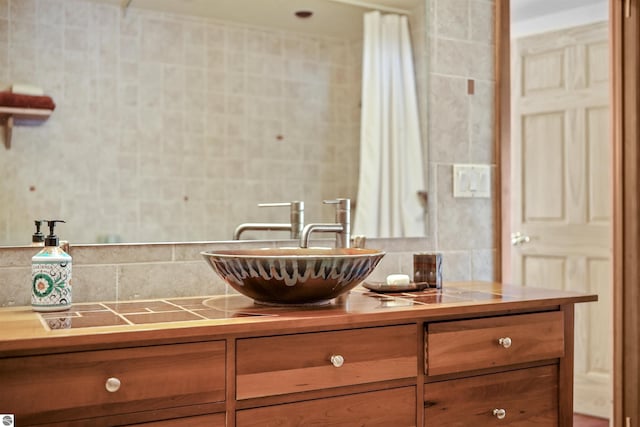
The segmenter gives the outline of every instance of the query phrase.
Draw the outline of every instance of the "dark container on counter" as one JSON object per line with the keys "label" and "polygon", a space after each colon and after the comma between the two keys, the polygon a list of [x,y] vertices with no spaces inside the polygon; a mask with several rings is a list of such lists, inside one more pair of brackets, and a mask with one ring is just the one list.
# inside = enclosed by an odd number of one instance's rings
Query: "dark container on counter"
{"label": "dark container on counter", "polygon": [[413,258],[414,272],[413,281],[417,283],[426,282],[429,288],[442,289],[442,253],[433,252],[431,253],[416,253]]}

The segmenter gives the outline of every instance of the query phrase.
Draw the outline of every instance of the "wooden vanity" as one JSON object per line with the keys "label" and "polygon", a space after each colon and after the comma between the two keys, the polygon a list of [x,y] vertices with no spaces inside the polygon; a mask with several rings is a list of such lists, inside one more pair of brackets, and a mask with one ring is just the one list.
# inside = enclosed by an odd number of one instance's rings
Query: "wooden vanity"
{"label": "wooden vanity", "polygon": [[447,283],[442,291],[429,290],[417,293],[375,294],[360,287],[326,307],[279,307],[258,306],[244,296],[234,295],[137,302],[134,311],[124,303],[75,305],[70,313],[40,315],[25,307],[0,308],[0,412],[16,415],[16,425],[102,426],[143,424],[150,427],[181,426],[288,426],[309,425],[354,426],[465,426],[518,425],[570,426],[572,422],[574,303],[597,301],[597,296],[488,283]]}

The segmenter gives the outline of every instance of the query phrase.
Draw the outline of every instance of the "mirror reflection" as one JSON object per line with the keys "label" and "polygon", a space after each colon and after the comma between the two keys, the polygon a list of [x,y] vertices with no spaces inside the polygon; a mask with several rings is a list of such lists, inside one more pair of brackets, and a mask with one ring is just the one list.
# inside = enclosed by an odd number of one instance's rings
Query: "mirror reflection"
{"label": "mirror reflection", "polygon": [[[11,2],[8,14],[11,32],[5,71],[0,77],[4,87],[21,82],[42,88],[57,104],[52,116],[44,123],[16,123],[10,147],[0,157],[0,169],[5,171],[0,192],[0,246],[29,244],[35,219],[64,219],[68,223],[58,231],[61,238],[77,243],[229,240],[239,222],[289,222],[287,208],[258,208],[257,203],[305,200],[307,222],[332,221],[334,207],[322,205],[322,199],[357,198],[359,166],[363,14],[373,9],[407,14],[411,28],[424,28],[425,13],[423,0],[389,0],[367,8],[333,0],[299,1],[133,1],[124,11],[116,0],[95,1],[67,1]],[[311,10],[315,14],[308,19],[294,17],[295,10]],[[416,61],[416,74],[425,75],[425,61]],[[268,233],[268,238],[288,238],[288,234]],[[223,13],[208,8],[215,4],[226,7]],[[259,233],[249,233],[242,238],[265,238]],[[414,49],[423,49],[425,41],[418,42]],[[419,92],[419,106],[426,103]]]}

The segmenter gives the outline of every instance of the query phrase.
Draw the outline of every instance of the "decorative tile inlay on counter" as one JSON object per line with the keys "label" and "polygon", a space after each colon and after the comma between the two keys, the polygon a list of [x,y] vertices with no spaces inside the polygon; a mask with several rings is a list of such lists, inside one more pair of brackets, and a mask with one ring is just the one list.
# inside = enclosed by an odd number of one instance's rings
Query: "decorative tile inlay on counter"
{"label": "decorative tile inlay on counter", "polygon": [[230,313],[226,311],[208,307],[205,303],[213,298],[209,296],[203,297],[167,299],[163,300],[74,304],[69,311],[63,312],[39,313],[44,325],[49,329],[62,329],[92,327],[128,325],[189,321],[223,319],[233,317],[260,315],[238,312]]}
{"label": "decorative tile inlay on counter", "polygon": [[453,304],[511,300],[515,298],[498,292],[470,290],[452,287],[445,287],[441,290],[431,289],[415,292],[377,293],[358,287],[346,295],[337,298],[329,304],[321,306],[273,306],[256,304],[250,299],[241,295],[226,295],[147,300],[74,304],[69,311],[62,312],[38,313],[44,325],[48,330],[92,327],[136,325],[158,323],[227,319],[251,316],[277,316],[300,317],[314,316],[321,312],[332,314],[371,312],[382,309],[437,304]]}

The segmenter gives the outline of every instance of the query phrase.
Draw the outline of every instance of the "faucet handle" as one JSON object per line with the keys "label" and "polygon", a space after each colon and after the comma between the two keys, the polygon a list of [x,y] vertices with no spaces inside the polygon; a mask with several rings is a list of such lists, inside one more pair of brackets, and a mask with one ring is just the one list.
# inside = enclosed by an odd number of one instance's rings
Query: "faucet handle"
{"label": "faucet handle", "polygon": [[294,202],[276,202],[274,203],[260,203],[259,202],[258,207],[279,207],[292,206],[293,203],[296,203]]}
{"label": "faucet handle", "polygon": [[295,213],[302,213],[304,210],[304,201],[293,201],[291,202],[286,202],[264,203],[259,203],[257,207],[290,207],[291,212],[292,216]]}
{"label": "faucet handle", "polygon": [[264,203],[259,203],[257,207],[291,207],[291,211],[304,211],[304,201],[293,201],[291,202],[286,202]]}
{"label": "faucet handle", "polygon": [[283,207],[290,206],[291,239],[298,239],[304,227],[304,201],[294,201],[290,202],[262,203],[258,204],[258,207]]}
{"label": "faucet handle", "polygon": [[325,204],[334,204],[338,205],[336,209],[342,209],[349,210],[350,208],[350,199],[348,198],[336,198],[338,199],[328,200],[323,200],[324,205]]}

